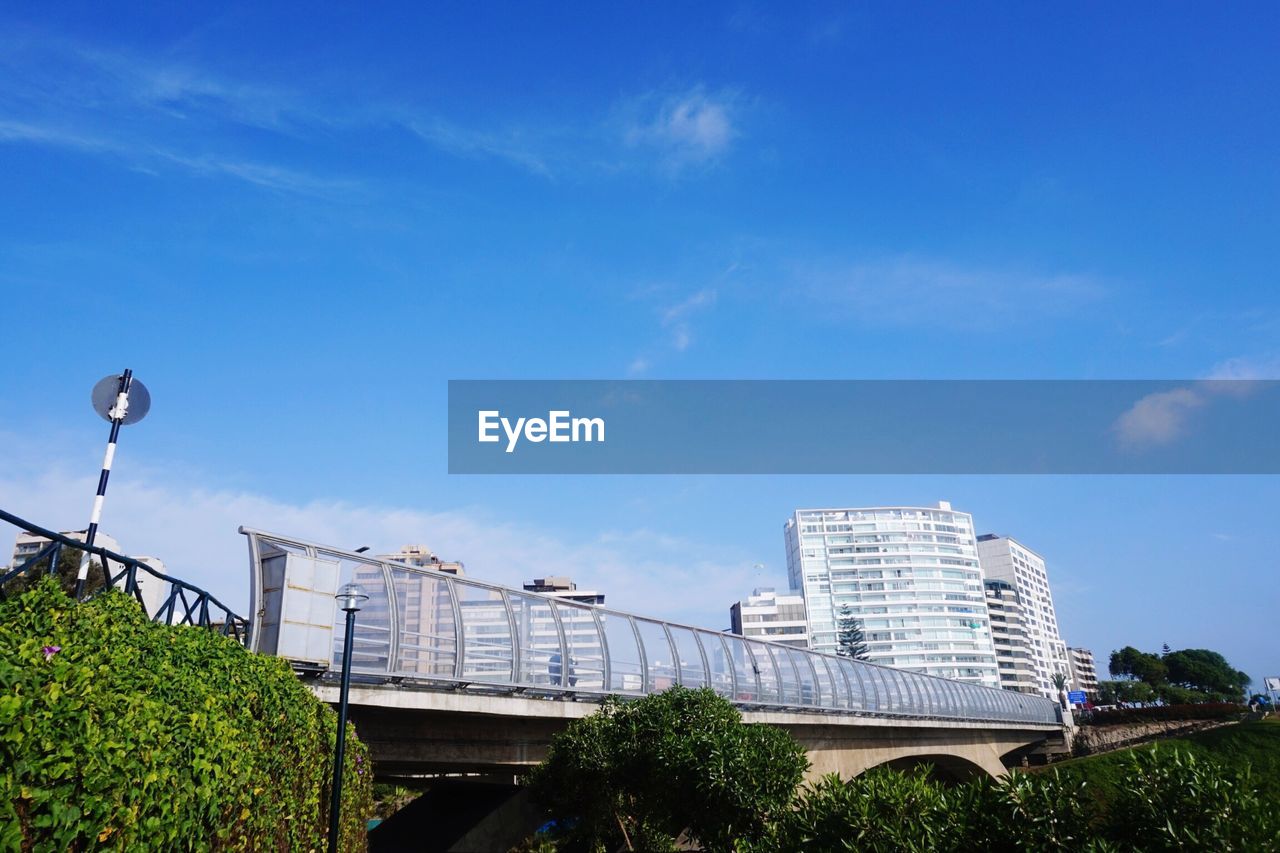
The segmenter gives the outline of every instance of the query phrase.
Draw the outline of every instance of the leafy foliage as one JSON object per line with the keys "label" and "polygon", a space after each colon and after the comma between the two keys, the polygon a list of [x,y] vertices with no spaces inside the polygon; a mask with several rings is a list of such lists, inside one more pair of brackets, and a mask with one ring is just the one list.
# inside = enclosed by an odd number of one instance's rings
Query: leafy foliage
{"label": "leafy foliage", "polygon": [[1126,682],[1104,682],[1099,686],[1103,704],[1114,702],[1143,702],[1159,698],[1170,705],[1197,702],[1239,702],[1251,680],[1247,674],[1233,668],[1220,653],[1205,649],[1170,650],[1166,643],[1162,655],[1146,653],[1130,646],[1111,653],[1109,667],[1112,675],[1131,680],[1132,687],[1122,687]]}
{"label": "leafy foliage", "polygon": [[598,713],[574,722],[554,738],[547,758],[528,778],[532,796],[561,824],[560,850],[629,850],[671,850],[682,832],[709,850],[733,850],[742,841],[762,837],[770,821],[787,811],[807,764],[803,751],[786,732],[769,726],[744,724],[736,708],[709,689],[675,688],[631,702],[608,698]]}
{"label": "leafy foliage", "polygon": [[852,609],[847,605],[843,605],[840,610],[837,654],[856,660],[870,660],[869,647],[866,643],[861,621],[852,615]]}
{"label": "leafy foliage", "polygon": [[1274,804],[1261,800],[1249,767],[1229,768],[1184,751],[1155,749],[1129,754],[1125,784],[1117,789],[1107,808],[1106,835],[1126,848],[1156,851],[1275,849],[1280,839],[1280,820],[1276,819]]}
{"label": "leafy foliage", "polygon": [[1166,721],[1187,721],[1228,719],[1241,716],[1248,711],[1246,707],[1235,703],[1195,703],[1197,704],[1165,705],[1141,708],[1129,708],[1101,711],[1095,710],[1081,715],[1080,722],[1086,725],[1111,725]]}
{"label": "leafy foliage", "polygon": [[[57,553],[57,569],[55,574],[63,591],[68,595],[72,595],[77,582],[78,571],[84,551],[67,546],[59,549]],[[4,598],[16,598],[35,586],[49,573],[49,557],[44,557],[21,574],[7,581],[3,586]],[[85,593],[89,594],[106,586],[106,575],[99,561],[92,559],[86,577]]]}
{"label": "leafy foliage", "polygon": [[1113,676],[1127,677],[1141,681],[1154,688],[1166,682],[1167,668],[1159,656],[1141,651],[1131,646],[1127,646],[1120,650],[1112,652],[1109,663],[1109,670]]}
{"label": "leafy foliage", "polygon": [[[112,590],[78,606],[65,596],[54,579],[46,578],[23,596],[0,604],[0,768],[0,849],[77,850],[314,849],[324,845],[336,715],[308,692],[282,660],[250,654],[233,641],[205,630],[152,624],[124,594]],[[363,849],[371,776],[366,749],[349,731],[344,782],[342,848]]]}

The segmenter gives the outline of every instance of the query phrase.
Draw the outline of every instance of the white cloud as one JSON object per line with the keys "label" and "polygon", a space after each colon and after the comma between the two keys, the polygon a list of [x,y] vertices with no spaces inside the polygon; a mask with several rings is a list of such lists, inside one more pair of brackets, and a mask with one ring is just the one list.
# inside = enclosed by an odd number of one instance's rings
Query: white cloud
{"label": "white cloud", "polygon": [[1206,404],[1205,396],[1189,388],[1177,388],[1167,391],[1153,393],[1142,398],[1120,416],[1113,427],[1122,445],[1129,448],[1169,444],[1186,434],[1190,412]]}
{"label": "white cloud", "polygon": [[630,146],[655,150],[666,170],[675,173],[692,166],[711,163],[726,153],[739,133],[735,118],[738,111],[739,96],[730,92],[711,93],[699,86],[681,93],[665,95],[651,94],[624,105],[624,112],[629,114],[625,128],[625,139]]}
{"label": "white cloud", "polygon": [[[134,474],[113,479],[104,510],[103,531],[115,537],[126,552],[163,558],[171,574],[209,590],[229,606],[243,613],[248,597],[248,560],[245,539],[236,533],[240,524],[347,549],[369,545],[375,554],[395,550],[405,543],[423,543],[444,558],[463,560],[468,576],[517,587],[546,569],[573,577],[581,586],[605,592],[610,607],[715,629],[725,628],[728,605],[748,591],[755,575],[749,557],[726,556],[724,548],[648,530],[603,531],[577,539],[556,535],[529,524],[500,519],[481,509],[441,510],[357,505],[328,499],[295,504],[252,492],[211,489]],[[58,467],[4,465],[0,467],[0,506],[37,524],[62,529],[83,529],[97,475],[73,475]]]}
{"label": "white cloud", "polygon": [[1216,397],[1245,398],[1259,390],[1260,382],[1280,377],[1280,360],[1273,357],[1256,358],[1238,357],[1220,362],[1209,371],[1205,378],[1189,385],[1147,395],[1137,401],[1118,418],[1113,428],[1122,446],[1130,450],[1173,443],[1189,432],[1192,412],[1206,406]]}

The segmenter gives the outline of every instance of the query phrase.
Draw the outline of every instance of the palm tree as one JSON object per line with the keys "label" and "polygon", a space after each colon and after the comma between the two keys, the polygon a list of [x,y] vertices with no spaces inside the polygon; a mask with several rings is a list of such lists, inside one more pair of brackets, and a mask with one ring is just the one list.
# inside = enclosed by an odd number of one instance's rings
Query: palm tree
{"label": "palm tree", "polygon": [[1065,711],[1068,707],[1065,698],[1067,679],[1064,673],[1058,672],[1052,676],[1052,682],[1058,692],[1058,696],[1060,704]]}

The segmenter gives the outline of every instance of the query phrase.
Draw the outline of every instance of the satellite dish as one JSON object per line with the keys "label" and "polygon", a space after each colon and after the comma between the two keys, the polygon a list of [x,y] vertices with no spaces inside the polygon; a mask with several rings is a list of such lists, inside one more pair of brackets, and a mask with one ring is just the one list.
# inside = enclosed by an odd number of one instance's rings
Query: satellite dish
{"label": "satellite dish", "polygon": [[[111,412],[116,404],[122,375],[116,374],[105,377],[94,386],[91,397],[93,408],[104,420],[112,421]],[[135,423],[143,419],[150,409],[150,393],[140,380],[132,378],[129,388],[127,413],[120,423],[127,425]]]}

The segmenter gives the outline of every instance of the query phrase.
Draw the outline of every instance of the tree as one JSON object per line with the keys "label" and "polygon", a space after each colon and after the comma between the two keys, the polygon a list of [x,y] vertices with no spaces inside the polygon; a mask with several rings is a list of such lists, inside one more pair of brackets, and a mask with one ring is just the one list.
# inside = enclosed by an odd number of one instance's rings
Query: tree
{"label": "tree", "polygon": [[1113,677],[1126,677],[1144,682],[1154,689],[1166,682],[1167,672],[1166,664],[1156,655],[1143,652],[1131,646],[1127,646],[1120,650],[1112,652],[1109,663],[1109,669]]}
{"label": "tree", "polygon": [[1059,671],[1054,673],[1051,680],[1057,692],[1058,701],[1062,709],[1065,711],[1069,710],[1070,704],[1067,699],[1066,691],[1068,680],[1064,672]]}
{"label": "tree", "polygon": [[1186,649],[1167,653],[1163,661],[1167,668],[1168,680],[1171,684],[1202,693],[1210,698],[1228,701],[1239,701],[1251,681],[1247,674],[1234,669],[1220,653],[1205,649]]}
{"label": "tree", "polygon": [[[67,546],[59,549],[58,556],[57,577],[64,592],[70,595],[74,592],[83,550]],[[3,587],[3,594],[7,599],[19,596],[36,585],[42,577],[49,573],[49,558],[45,557],[22,574],[8,581]],[[91,560],[84,593],[88,594],[100,589],[106,585],[106,576],[98,560]]]}
{"label": "tree", "polygon": [[1142,681],[1124,680],[1099,681],[1098,696],[1098,704],[1107,705],[1144,703],[1153,701],[1156,697],[1156,692],[1151,686]]}
{"label": "tree", "polygon": [[531,796],[557,820],[564,849],[613,850],[670,850],[683,832],[707,850],[726,851],[764,835],[770,822],[790,810],[792,798],[808,764],[804,751],[783,729],[743,723],[737,709],[709,689],[675,688],[631,702],[608,696],[599,712],[573,722],[554,737],[546,759],[528,775]]}
{"label": "tree", "polygon": [[849,605],[843,605],[840,610],[838,643],[837,654],[856,660],[870,660],[869,648],[866,644],[861,621],[853,616]]}

